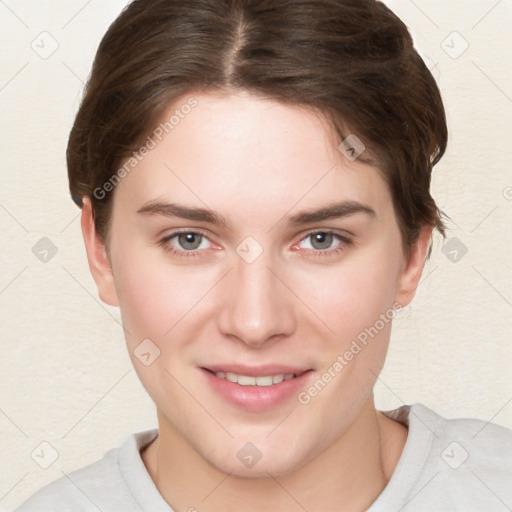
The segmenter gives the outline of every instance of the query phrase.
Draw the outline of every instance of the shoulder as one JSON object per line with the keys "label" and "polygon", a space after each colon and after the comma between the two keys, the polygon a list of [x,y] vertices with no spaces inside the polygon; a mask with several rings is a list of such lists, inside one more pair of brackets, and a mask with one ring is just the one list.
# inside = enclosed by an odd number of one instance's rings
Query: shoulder
{"label": "shoulder", "polygon": [[68,474],[64,474],[61,478],[47,485],[35,493],[14,512],[30,512],[41,511],[47,512],[65,509],[75,510],[81,512],[97,511],[98,507],[94,501],[102,492],[102,488],[111,483],[118,473],[117,466],[118,447],[107,452],[103,458],[89,465]]}
{"label": "shoulder", "polygon": [[139,446],[156,437],[157,430],[152,430],[130,435],[125,441],[122,446],[111,449],[99,460],[89,465],[67,474],[63,472],[63,476],[39,490],[28,499],[18,508],[13,512],[56,512],[71,510],[75,512],[91,512],[115,510],[123,510],[123,507],[129,506],[134,511],[139,510],[132,497],[130,489],[125,480],[124,476],[131,459],[135,459],[138,453]]}
{"label": "shoulder", "polygon": [[420,403],[410,406],[405,406],[385,414],[409,427],[408,438],[402,455],[389,486],[393,493],[403,495],[401,505],[404,511],[445,510],[455,511],[500,510],[504,503],[512,504],[512,430],[486,421],[470,418],[447,419]]}
{"label": "shoulder", "polygon": [[465,418],[447,419],[421,404],[416,404],[410,407],[409,420],[412,423],[422,422],[426,428],[430,428],[433,436],[431,455],[439,454],[439,462],[453,469],[465,466],[470,470],[492,470],[498,472],[505,471],[509,480],[512,473],[512,430],[488,421],[471,418]]}

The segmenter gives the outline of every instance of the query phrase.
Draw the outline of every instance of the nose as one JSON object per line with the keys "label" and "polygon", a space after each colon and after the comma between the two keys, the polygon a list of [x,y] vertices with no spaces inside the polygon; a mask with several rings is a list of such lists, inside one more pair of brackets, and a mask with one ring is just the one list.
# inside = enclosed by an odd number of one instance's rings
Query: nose
{"label": "nose", "polygon": [[223,289],[219,291],[223,296],[218,317],[218,327],[223,334],[237,339],[252,348],[259,348],[271,340],[278,340],[293,333],[296,327],[296,321],[293,295],[285,284],[285,279],[281,276],[278,268],[273,268],[272,262],[262,255],[256,261],[249,263],[238,257],[234,267],[223,284]]}

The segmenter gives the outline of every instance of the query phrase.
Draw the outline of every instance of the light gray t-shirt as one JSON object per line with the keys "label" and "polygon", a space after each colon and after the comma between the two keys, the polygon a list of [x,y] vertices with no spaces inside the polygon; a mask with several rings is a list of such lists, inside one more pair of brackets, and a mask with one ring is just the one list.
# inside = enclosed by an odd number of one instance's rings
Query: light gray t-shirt
{"label": "light gray t-shirt", "polygon": [[[384,413],[408,427],[408,437],[397,467],[388,484],[367,512],[473,512],[503,512],[512,510],[512,430],[479,420],[469,419],[446,420],[422,404],[415,404]],[[165,502],[148,473],[140,455],[140,450],[157,437],[157,429],[131,435],[120,447],[108,451],[102,459],[48,485],[29,498],[16,512],[173,512],[171,507]]]}

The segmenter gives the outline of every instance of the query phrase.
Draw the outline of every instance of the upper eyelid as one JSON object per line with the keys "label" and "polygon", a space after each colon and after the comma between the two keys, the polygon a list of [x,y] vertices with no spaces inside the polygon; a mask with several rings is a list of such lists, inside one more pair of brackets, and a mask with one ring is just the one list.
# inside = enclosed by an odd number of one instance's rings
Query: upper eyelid
{"label": "upper eyelid", "polygon": [[198,234],[203,236],[209,240],[211,241],[210,235],[209,235],[204,231],[199,228],[189,229],[184,228],[186,229],[177,229],[168,234],[164,236],[163,236],[162,240],[169,240],[173,238],[178,235],[186,233]]}
{"label": "upper eyelid", "polygon": [[352,235],[348,235],[342,234],[336,231],[330,230],[325,230],[319,229],[321,230],[315,230],[307,232],[301,239],[300,237],[299,243],[301,243],[305,240],[311,236],[316,234],[319,233],[331,234],[339,239],[339,241],[346,243],[352,243],[353,236]]}
{"label": "upper eyelid", "polygon": [[342,241],[348,242],[353,240],[354,236],[353,234],[344,230],[322,229],[314,229],[306,232],[299,240],[299,243],[303,241],[307,238],[315,234],[320,233],[331,234],[336,237],[337,237]]}
{"label": "upper eyelid", "polygon": [[345,230],[332,229],[332,228],[327,229],[323,229],[319,228],[321,229],[311,229],[305,232],[304,237],[311,236],[309,235],[320,233],[326,233],[336,235],[342,237],[350,237],[354,236],[353,234]]}

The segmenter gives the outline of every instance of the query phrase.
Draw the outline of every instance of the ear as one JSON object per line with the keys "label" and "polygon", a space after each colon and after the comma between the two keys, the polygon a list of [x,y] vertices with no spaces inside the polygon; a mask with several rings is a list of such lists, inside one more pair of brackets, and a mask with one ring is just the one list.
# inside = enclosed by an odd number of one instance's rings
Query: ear
{"label": "ear", "polygon": [[96,231],[90,198],[84,197],[81,218],[81,227],[86,249],[89,267],[97,286],[100,299],[107,304],[113,306],[119,306],[111,265],[107,253],[105,245],[103,241]]}
{"label": "ear", "polygon": [[404,262],[401,274],[398,281],[395,301],[405,307],[411,302],[415,295],[423,270],[431,238],[433,227],[425,224],[420,230],[417,241],[411,246],[409,256]]}

